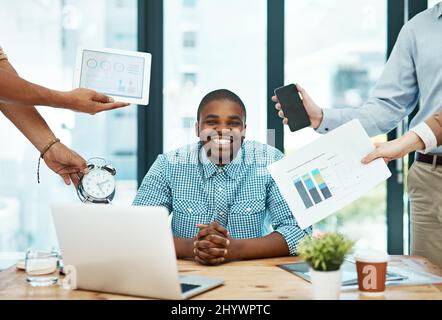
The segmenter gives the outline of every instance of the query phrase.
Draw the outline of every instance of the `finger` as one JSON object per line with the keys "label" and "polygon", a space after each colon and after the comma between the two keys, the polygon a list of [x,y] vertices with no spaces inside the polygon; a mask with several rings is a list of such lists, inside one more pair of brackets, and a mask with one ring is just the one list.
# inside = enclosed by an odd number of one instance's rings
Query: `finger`
{"label": "finger", "polygon": [[114,101],[114,99],[110,97],[100,93],[96,93],[93,97],[92,100],[96,102],[105,103],[103,104],[109,103],[113,103]]}
{"label": "finger", "polygon": [[209,248],[205,249],[202,249],[201,251],[210,255],[214,257],[224,257],[227,255],[228,251],[227,249],[223,248]]}
{"label": "finger", "polygon": [[62,170],[56,172],[61,175],[65,175],[76,174],[80,172],[78,168],[70,167],[65,168],[62,169]]}
{"label": "finger", "polygon": [[203,239],[214,243],[223,247],[228,247],[230,244],[230,240],[225,237],[217,235],[211,234]]}
{"label": "finger", "polygon": [[276,109],[278,110],[282,110],[282,107],[280,103],[277,103],[275,106]]}
{"label": "finger", "polygon": [[288,125],[288,119],[286,118],[284,118],[282,122],[283,124],[284,125]]}
{"label": "finger", "polygon": [[70,178],[76,189],[77,187],[78,189],[79,180],[79,176],[76,174],[70,174]]}
{"label": "finger", "polygon": [[385,144],[381,142],[376,142],[375,144],[374,142],[375,150],[373,150],[373,151],[363,158],[361,162],[364,164],[367,164],[383,156],[383,153],[381,147]]}
{"label": "finger", "polygon": [[84,175],[86,174],[79,172],[81,173],[76,173],[76,175],[79,181],[80,180],[84,177]]}
{"label": "finger", "polygon": [[218,223],[217,222],[213,222],[208,225],[201,224],[197,225],[200,229],[197,238],[202,237],[204,237],[210,234],[217,234],[226,237],[230,236],[229,235],[228,231],[222,226]]}
{"label": "finger", "polygon": [[382,146],[383,145],[385,144],[382,142],[375,142],[374,145],[376,149]]}
{"label": "finger", "polygon": [[217,221],[213,222],[208,226],[211,227],[220,233],[227,237],[228,236],[228,232],[227,229],[222,226],[217,222],[215,222]]}
{"label": "finger", "polygon": [[208,227],[201,229],[198,233],[196,238],[199,240],[213,234],[216,234],[220,236],[225,237],[222,233],[219,232],[212,228]]}
{"label": "finger", "polygon": [[203,259],[197,256],[195,258],[195,262],[196,262],[202,265],[209,266],[213,266],[218,265],[224,262],[225,261],[224,258],[220,258],[208,261],[206,261]]}
{"label": "finger", "polygon": [[86,168],[84,168],[84,169],[81,173],[80,171],[81,176],[84,175],[88,174],[89,172],[89,168],[86,164]]}
{"label": "finger", "polygon": [[380,157],[381,157],[377,150],[375,150],[362,159],[362,163],[364,164],[368,164],[377,159]]}
{"label": "finger", "polygon": [[[200,231],[207,228],[210,228],[210,225],[206,224],[198,224],[196,225],[200,230]],[[220,235],[227,236],[225,237],[230,237],[230,234],[228,230],[227,231],[226,229],[227,233],[221,232],[216,232]],[[207,230],[208,233],[204,233],[206,234],[202,236],[206,236],[206,235],[211,233],[209,232],[211,231]]]}
{"label": "finger", "polygon": [[205,240],[201,240],[199,241],[195,241],[194,244],[194,248],[199,249],[205,249],[209,248],[214,247],[217,245],[209,241]]}
{"label": "finger", "polygon": [[197,248],[199,250],[203,250],[213,248],[224,249],[227,247],[225,246],[219,245],[215,243],[208,240],[203,240],[199,241],[196,241],[195,244],[195,248]]}
{"label": "finger", "polygon": [[279,117],[284,119],[285,117],[284,113],[282,110],[278,112],[278,115]]}
{"label": "finger", "polygon": [[86,160],[79,155],[75,152],[71,150],[68,149],[70,153],[68,153],[68,162],[69,168],[67,169],[73,169],[78,170],[75,172],[85,172],[86,169],[87,171],[87,165]]}
{"label": "finger", "polygon": [[128,103],[117,102],[113,103],[107,103],[99,105],[98,108],[97,112],[100,112],[112,110],[129,106],[130,104]]}
{"label": "finger", "polygon": [[71,182],[70,178],[68,174],[62,174],[61,176],[63,179],[65,183],[65,184],[69,186],[71,183]]}
{"label": "finger", "polygon": [[206,228],[200,229],[196,237],[196,239],[200,240],[199,239],[207,236],[208,234],[209,236],[209,231],[207,226]]}
{"label": "finger", "polygon": [[305,96],[304,95],[308,96],[307,92],[305,90],[300,84],[296,84],[296,86],[299,93],[300,91],[301,95]]}
{"label": "finger", "polygon": [[225,238],[229,237],[229,235],[227,231],[225,232],[221,232],[212,227],[209,226],[209,227],[203,229],[198,232],[197,239],[199,240],[206,237],[210,235],[216,235]]}
{"label": "finger", "polygon": [[277,97],[276,96],[272,96],[272,101],[276,103],[280,102],[279,101]]}
{"label": "finger", "polygon": [[198,241],[196,245],[194,252],[197,253],[202,251],[203,252],[214,257],[223,257],[227,255],[227,249],[225,248],[214,247],[214,244],[209,242],[210,241]]}
{"label": "finger", "polygon": [[307,100],[312,99],[310,97],[303,87],[302,87],[298,84],[296,84],[296,85],[298,92],[300,92],[301,95],[304,100]]}
{"label": "finger", "polygon": [[194,259],[196,263],[203,265],[208,265],[205,261],[197,256],[195,256]]}
{"label": "finger", "polygon": [[78,162],[79,162],[79,166],[78,166],[80,170],[78,173],[81,175],[87,174],[89,173],[89,169],[87,163],[83,157],[82,157],[77,153],[73,150],[71,150],[72,154],[76,157]]}
{"label": "finger", "polygon": [[213,264],[218,264],[224,261],[226,259],[223,257],[215,257],[203,251],[197,249],[196,254],[197,252],[196,256],[200,258],[206,262],[206,263]]}

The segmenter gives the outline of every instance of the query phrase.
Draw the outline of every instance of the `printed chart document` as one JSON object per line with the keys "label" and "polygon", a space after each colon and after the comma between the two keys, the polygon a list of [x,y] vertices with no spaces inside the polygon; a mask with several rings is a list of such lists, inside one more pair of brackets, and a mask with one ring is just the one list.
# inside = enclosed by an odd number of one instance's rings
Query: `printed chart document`
{"label": "printed chart document", "polygon": [[359,120],[353,120],[334,130],[308,145],[300,149],[293,154],[269,166],[268,168],[301,228],[305,229],[341,209],[364,195],[379,184],[389,178],[391,174],[383,159],[379,159],[367,165],[361,163],[362,158],[374,150],[374,146],[362,126]]}

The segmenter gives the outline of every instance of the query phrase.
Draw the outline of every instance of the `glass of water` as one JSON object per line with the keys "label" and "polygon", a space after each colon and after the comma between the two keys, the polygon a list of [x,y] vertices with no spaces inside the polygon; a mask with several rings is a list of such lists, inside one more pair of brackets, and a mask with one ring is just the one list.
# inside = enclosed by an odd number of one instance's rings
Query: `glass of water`
{"label": "glass of water", "polygon": [[50,252],[36,251],[32,250],[28,250],[26,254],[25,263],[26,279],[29,284],[34,287],[41,287],[55,285],[58,281],[59,277],[60,257],[58,253],[54,251]]}

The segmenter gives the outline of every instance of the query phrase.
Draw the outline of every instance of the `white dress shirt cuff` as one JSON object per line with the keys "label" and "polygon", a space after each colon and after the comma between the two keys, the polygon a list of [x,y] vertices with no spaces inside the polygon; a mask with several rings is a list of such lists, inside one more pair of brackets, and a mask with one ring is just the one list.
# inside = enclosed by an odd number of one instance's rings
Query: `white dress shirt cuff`
{"label": "white dress shirt cuff", "polygon": [[437,141],[436,137],[434,133],[428,125],[424,122],[421,123],[410,130],[417,134],[422,140],[424,142],[425,146],[425,150],[418,150],[421,152],[425,154],[430,153],[433,149],[437,148]]}

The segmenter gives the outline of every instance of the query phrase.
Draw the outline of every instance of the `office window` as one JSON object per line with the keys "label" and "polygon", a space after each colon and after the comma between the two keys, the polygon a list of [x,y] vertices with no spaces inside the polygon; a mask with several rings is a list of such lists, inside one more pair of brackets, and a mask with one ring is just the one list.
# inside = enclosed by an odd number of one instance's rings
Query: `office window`
{"label": "office window", "polygon": [[[247,138],[266,142],[266,106],[267,102],[266,85],[267,72],[266,67],[266,34],[267,22],[266,11],[267,1],[263,0],[253,1],[253,6],[249,0],[223,0],[199,1],[190,14],[184,12],[180,4],[181,0],[164,0],[164,150],[167,151],[197,141],[193,127],[185,128],[181,125],[184,118],[195,118],[198,106],[203,97],[212,90],[223,88],[230,89],[242,98],[249,112]],[[183,48],[180,35],[188,30],[196,30],[193,37],[197,40],[197,46],[190,51]]]}
{"label": "office window", "polygon": [[[285,83],[295,82],[301,84],[321,107],[328,108],[360,107],[366,100],[380,75],[385,64],[386,52],[387,0],[377,0],[368,2],[361,0],[311,0],[307,1],[286,1],[285,38],[286,49],[285,56]],[[386,215],[386,184],[382,184],[366,196],[315,226],[318,229],[328,231],[339,231],[357,240],[360,247],[386,249],[387,238]],[[293,134],[285,127],[285,145],[286,153],[291,153],[308,143],[318,138],[319,134],[310,129],[305,129]],[[385,141],[385,135],[372,139],[376,141]]]}
{"label": "office window", "polygon": [[428,8],[430,8],[434,6],[441,1],[439,0],[428,0]]}
{"label": "office window", "polygon": [[193,32],[184,32],[183,35],[183,48],[192,48],[196,47],[196,39],[197,33],[192,31]]}
{"label": "office window", "polygon": [[[0,31],[0,43],[8,54],[11,62],[22,76],[34,82],[59,90],[72,90],[73,70],[77,46],[106,47],[120,49],[137,50],[137,0],[55,0],[19,2],[0,0],[0,19],[2,27]],[[47,169],[43,162],[41,168],[41,184],[37,185],[36,170],[38,151],[0,114],[0,219],[0,251],[21,251],[31,247],[43,250],[57,244],[50,214],[50,203],[57,201],[79,201],[74,188],[65,186],[59,177]],[[115,203],[131,203],[136,192],[137,114],[134,105],[125,109],[92,116],[78,114],[61,109],[39,108],[41,112],[54,132],[64,143],[87,159],[94,157],[103,157],[117,169],[118,184]]]}
{"label": "office window", "polygon": [[183,79],[182,84],[186,87],[192,87],[196,86],[197,81],[197,77],[196,73],[192,73],[188,72],[183,74]]}
{"label": "office window", "polygon": [[194,129],[195,127],[196,118],[192,117],[186,117],[182,119],[182,128],[187,129]]}
{"label": "office window", "polygon": [[183,0],[182,2],[184,7],[188,7],[191,8],[195,7],[196,3],[196,0]]}

